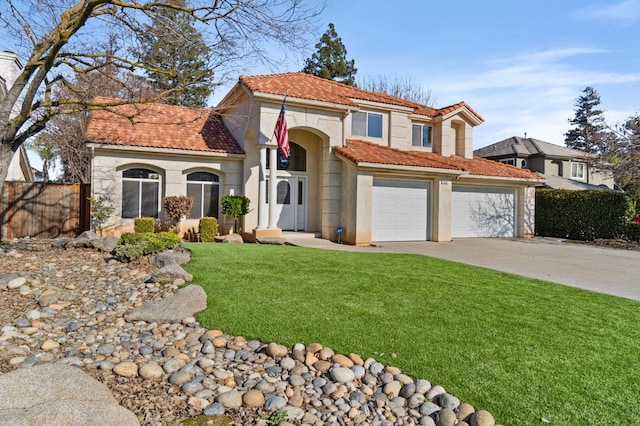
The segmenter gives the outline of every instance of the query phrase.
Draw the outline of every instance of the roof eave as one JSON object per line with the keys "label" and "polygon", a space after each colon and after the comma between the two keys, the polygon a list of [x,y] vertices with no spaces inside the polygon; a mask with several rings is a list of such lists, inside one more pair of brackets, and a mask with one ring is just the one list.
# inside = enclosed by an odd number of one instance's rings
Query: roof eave
{"label": "roof eave", "polygon": [[475,114],[465,107],[461,107],[457,109],[441,116],[443,121],[445,120],[459,114],[463,115],[470,121],[473,126],[477,126],[483,123],[485,121],[480,117]]}
{"label": "roof eave", "polygon": [[157,154],[158,153],[185,156],[192,156],[197,155],[209,157],[227,158],[231,160],[243,160],[246,156],[246,154],[231,153],[225,152],[192,150],[169,148],[135,146],[132,146],[93,142],[87,142],[86,146],[95,150],[136,152],[153,153]]}
{"label": "roof eave", "polygon": [[381,109],[401,111],[407,113],[412,113],[416,108],[411,107],[382,102],[369,101],[356,98],[350,98],[350,100],[360,106],[364,106],[369,107]]}
{"label": "roof eave", "polygon": [[389,164],[362,162],[361,161],[355,162],[336,151],[335,154],[339,159],[356,165],[360,170],[393,170],[406,172],[425,173],[437,175],[450,175],[451,177],[455,177],[466,174],[469,172],[459,170],[418,166],[408,166]]}
{"label": "roof eave", "polygon": [[537,184],[545,182],[545,178],[535,178],[513,177],[489,175],[466,174],[462,178],[465,180],[481,180],[498,181],[496,180],[505,181],[509,181],[514,183],[518,183]]}
{"label": "roof eave", "polygon": [[[321,109],[326,109],[344,111],[350,111],[359,110],[359,106],[357,104],[347,105],[330,102],[306,99],[289,96],[287,99],[287,103],[307,107],[313,107]],[[284,98],[284,95],[278,95],[256,91],[251,93],[255,100],[260,101],[264,101],[281,104]]]}

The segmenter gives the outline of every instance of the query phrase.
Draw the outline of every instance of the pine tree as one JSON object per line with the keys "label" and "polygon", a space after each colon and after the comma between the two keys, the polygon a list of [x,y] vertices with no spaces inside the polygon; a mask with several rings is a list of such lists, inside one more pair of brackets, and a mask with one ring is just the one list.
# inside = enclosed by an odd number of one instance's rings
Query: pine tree
{"label": "pine tree", "polygon": [[305,65],[302,72],[349,85],[354,85],[357,71],[354,60],[347,60],[347,51],[341,39],[335,30],[334,24],[330,23],[329,28],[323,35],[320,40],[315,46],[317,52],[313,53],[311,57],[305,60]]}
{"label": "pine tree", "polygon": [[578,98],[575,103],[575,117],[569,120],[570,124],[576,126],[565,133],[565,143],[567,147],[577,149],[589,153],[596,154],[601,151],[603,145],[607,143],[611,136],[607,129],[604,117],[604,112],[597,107],[600,105],[600,97],[596,90],[591,87],[586,87],[583,91],[583,95]]}
{"label": "pine tree", "polygon": [[[180,10],[170,9],[163,9],[152,16],[152,25],[146,25],[146,30],[141,42],[141,50],[137,53],[140,59],[145,65],[145,71],[151,85],[160,92],[170,91],[162,100],[169,104],[193,107],[205,107],[208,99],[212,92],[213,70],[209,68],[210,57],[211,53],[209,47],[204,43],[202,35],[194,25],[195,21],[192,15]],[[174,4],[184,6],[186,0],[172,0]]]}

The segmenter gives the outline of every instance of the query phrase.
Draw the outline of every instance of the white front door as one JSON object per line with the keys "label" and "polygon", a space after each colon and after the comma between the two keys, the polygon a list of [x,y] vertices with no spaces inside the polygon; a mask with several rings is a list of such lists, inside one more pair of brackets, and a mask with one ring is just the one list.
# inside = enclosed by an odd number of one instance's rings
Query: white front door
{"label": "white front door", "polygon": [[277,184],[277,197],[276,195],[277,204],[276,213],[278,217],[277,226],[283,230],[304,231],[306,226],[306,177],[278,177]]}

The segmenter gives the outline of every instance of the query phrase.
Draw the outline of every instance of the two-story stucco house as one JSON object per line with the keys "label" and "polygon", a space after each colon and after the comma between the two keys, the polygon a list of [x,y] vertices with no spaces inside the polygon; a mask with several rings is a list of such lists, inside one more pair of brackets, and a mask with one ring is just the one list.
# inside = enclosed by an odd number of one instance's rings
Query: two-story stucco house
{"label": "two-story stucco house", "polygon": [[578,190],[591,189],[614,189],[614,181],[612,175],[605,171],[597,170],[591,163],[588,153],[532,138],[521,138],[515,136],[473,151],[475,157],[481,157],[537,172],[545,177],[544,186],[549,188]]}
{"label": "two-story stucco house", "polygon": [[[372,242],[420,240],[449,241],[456,237],[533,235],[534,187],[543,180],[533,172],[473,157],[473,128],[484,120],[464,102],[443,108],[433,108],[379,93],[370,92],[303,73],[290,73],[242,77],[214,110],[186,108],[155,104],[130,105],[113,108],[117,113],[99,111],[93,112],[86,139],[93,152],[92,195],[108,195],[116,208],[107,228],[116,233],[132,230],[134,217],[161,215],[162,198],[173,194],[194,196],[194,206],[185,227],[196,227],[199,216],[216,215],[225,227],[233,222],[220,216],[219,202],[222,195],[244,195],[250,198],[252,211],[243,219],[245,237],[279,236],[283,230],[314,232],[326,239],[337,240],[337,228],[343,228],[342,241],[353,244],[368,244]],[[281,163],[272,134],[285,94],[291,156],[287,165]]]}
{"label": "two-story stucco house", "polygon": [[[16,54],[12,52],[0,51],[0,98],[4,97],[17,78],[22,69],[22,63]],[[7,181],[34,181],[34,174],[27,155],[26,150],[22,144],[15,153],[8,170]],[[16,104],[14,111],[21,107]]]}

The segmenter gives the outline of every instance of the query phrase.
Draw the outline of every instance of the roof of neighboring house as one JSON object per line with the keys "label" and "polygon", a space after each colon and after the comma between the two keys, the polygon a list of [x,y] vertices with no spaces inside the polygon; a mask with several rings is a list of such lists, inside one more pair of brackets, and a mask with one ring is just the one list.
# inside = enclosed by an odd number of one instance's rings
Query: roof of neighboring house
{"label": "roof of neighboring house", "polygon": [[202,108],[191,108],[153,103],[127,104],[113,105],[123,101],[106,98],[97,98],[97,102],[112,106],[92,111],[90,120],[85,138],[87,142],[114,145],[187,150],[191,151],[214,152],[236,154],[245,153],[224,124],[220,116],[210,110]]}
{"label": "roof of neighboring house", "polygon": [[336,151],[342,156],[356,164],[361,163],[384,164],[402,166],[411,166],[465,171],[472,175],[543,180],[540,175],[525,169],[520,169],[516,167],[481,158],[467,159],[459,156],[445,157],[435,153],[406,151],[388,147],[361,140],[348,140],[345,147],[337,147]]}
{"label": "roof of neighboring house", "polygon": [[465,103],[461,102],[439,109],[420,104],[382,93],[369,91],[312,75],[300,72],[290,73],[250,76],[240,76],[239,82],[247,88],[251,93],[261,93],[282,96],[286,94],[291,98],[326,102],[340,105],[358,107],[357,100],[366,101],[402,107],[411,108],[415,114],[422,115],[433,118],[446,115],[464,108],[480,122],[484,122],[483,118]]}
{"label": "roof of neighboring house", "polygon": [[532,138],[523,138],[515,136],[473,151],[475,156],[487,158],[510,156],[526,157],[539,155],[540,156],[566,158],[584,158],[588,155],[581,151]]}
{"label": "roof of neighboring house", "polygon": [[586,190],[590,189],[601,190],[612,190],[609,188],[605,185],[596,185],[584,182],[581,182],[553,175],[549,175],[539,174],[547,179],[544,184],[545,187],[555,189],[578,190]]}

